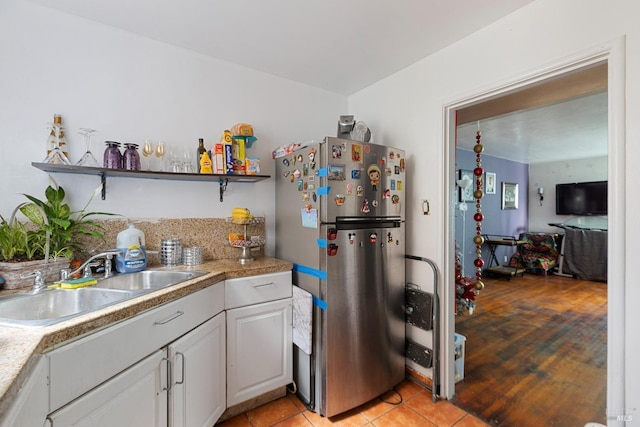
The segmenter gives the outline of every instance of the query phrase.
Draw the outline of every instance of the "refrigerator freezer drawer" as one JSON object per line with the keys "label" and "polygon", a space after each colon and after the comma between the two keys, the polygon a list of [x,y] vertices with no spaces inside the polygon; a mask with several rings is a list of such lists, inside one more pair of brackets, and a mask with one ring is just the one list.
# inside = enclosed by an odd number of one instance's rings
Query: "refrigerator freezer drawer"
{"label": "refrigerator freezer drawer", "polygon": [[292,297],[292,273],[288,271],[248,277],[243,278],[229,279],[225,280],[225,309],[229,309]]}

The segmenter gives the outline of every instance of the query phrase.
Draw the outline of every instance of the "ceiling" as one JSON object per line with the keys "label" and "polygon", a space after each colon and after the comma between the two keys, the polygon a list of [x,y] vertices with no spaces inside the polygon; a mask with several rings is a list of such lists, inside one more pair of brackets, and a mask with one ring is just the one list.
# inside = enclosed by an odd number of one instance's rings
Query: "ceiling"
{"label": "ceiling", "polygon": [[350,95],[398,71],[496,21],[535,0],[346,0],[264,0],[30,0],[35,3],[194,51],[218,59],[344,95]]}
{"label": "ceiling", "polygon": [[[203,54],[207,56],[347,96],[381,80],[526,5],[535,0],[456,0],[454,4],[448,0],[324,0],[320,1],[288,0],[253,1],[243,0],[31,0],[31,2]],[[606,90],[567,100],[545,102],[546,107],[523,108],[514,106],[511,113],[505,112],[480,119],[485,153],[520,162],[531,163],[607,154],[607,113]],[[476,121],[458,127],[458,146],[471,149],[478,125]],[[492,111],[481,104],[474,107],[484,111]]]}
{"label": "ceiling", "polygon": [[506,114],[459,126],[457,130],[457,146],[471,151],[476,141],[475,136],[479,126],[481,131],[484,154],[528,164],[596,157],[607,155],[608,129],[608,112],[607,91],[602,91],[561,102]]}
{"label": "ceiling", "polygon": [[528,164],[606,156],[608,147],[608,66],[606,61],[553,77],[457,110],[457,147],[472,150],[476,140],[476,131],[481,130],[484,153],[497,157]]}

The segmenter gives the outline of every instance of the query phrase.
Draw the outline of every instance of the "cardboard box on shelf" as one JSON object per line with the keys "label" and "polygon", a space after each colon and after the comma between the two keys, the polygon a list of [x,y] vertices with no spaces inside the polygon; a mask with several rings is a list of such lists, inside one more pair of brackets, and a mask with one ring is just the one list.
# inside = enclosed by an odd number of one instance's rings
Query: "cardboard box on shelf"
{"label": "cardboard box on shelf", "polygon": [[245,141],[243,137],[233,137],[232,147],[233,165],[233,173],[236,174],[242,175],[246,174],[246,170],[245,161],[246,158],[245,153]]}
{"label": "cardboard box on shelf", "polygon": [[212,154],[213,174],[226,174],[225,161],[224,144],[218,143],[213,146]]}

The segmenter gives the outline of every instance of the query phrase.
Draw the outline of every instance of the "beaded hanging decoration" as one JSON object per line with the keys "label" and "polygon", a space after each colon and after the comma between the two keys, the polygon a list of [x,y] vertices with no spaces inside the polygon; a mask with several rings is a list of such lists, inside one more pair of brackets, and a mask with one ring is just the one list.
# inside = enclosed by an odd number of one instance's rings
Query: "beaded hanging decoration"
{"label": "beaded hanging decoration", "polygon": [[478,292],[484,288],[482,280],[482,268],[484,265],[484,261],[482,258],[482,247],[484,240],[482,233],[482,224],[483,218],[481,200],[484,196],[483,187],[483,175],[484,171],[481,165],[481,155],[484,149],[481,140],[481,130],[476,131],[476,143],[473,149],[476,154],[476,167],[473,172],[475,179],[475,189],[473,196],[476,200],[476,212],[473,217],[476,222],[476,234],[472,240],[476,246],[476,258],[473,263],[476,269],[476,275],[475,287]]}

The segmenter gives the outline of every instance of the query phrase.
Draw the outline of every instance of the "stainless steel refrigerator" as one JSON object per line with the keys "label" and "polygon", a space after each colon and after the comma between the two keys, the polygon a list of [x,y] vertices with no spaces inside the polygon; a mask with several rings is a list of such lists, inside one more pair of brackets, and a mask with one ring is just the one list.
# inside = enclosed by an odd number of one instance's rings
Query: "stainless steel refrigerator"
{"label": "stainless steel refrigerator", "polygon": [[405,284],[404,255],[405,154],[403,150],[375,144],[328,137],[321,143],[312,144],[276,159],[276,250],[278,258],[294,262],[294,284],[313,295],[313,333],[310,355],[294,345],[294,374],[299,396],[309,407],[322,415],[330,417],[356,407],[389,390],[403,379],[405,371],[404,347],[405,333],[403,305]]}

